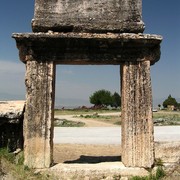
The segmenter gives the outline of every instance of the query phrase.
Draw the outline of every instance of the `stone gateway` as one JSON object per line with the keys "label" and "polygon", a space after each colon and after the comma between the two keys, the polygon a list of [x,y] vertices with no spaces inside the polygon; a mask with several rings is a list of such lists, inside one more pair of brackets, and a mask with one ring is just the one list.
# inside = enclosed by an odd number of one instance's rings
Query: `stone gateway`
{"label": "stone gateway", "polygon": [[96,65],[121,65],[121,85],[122,107],[122,161],[126,167],[141,167],[150,168],[154,163],[154,140],[152,116],[152,97],[150,71],[150,66],[159,60],[160,56],[160,44],[163,37],[156,35],[142,34],[144,25],[141,19],[142,4],[141,0],[119,0],[99,1],[89,0],[75,1],[50,0],[47,2],[43,0],[35,0],[35,14],[32,22],[32,26],[34,33],[27,33],[23,34],[19,33],[13,34],[13,38],[15,38],[19,52],[20,59],[26,66],[26,76],[25,80],[27,95],[24,125],[24,154],[25,160],[24,164],[29,167],[38,168],[50,167],[53,162],[53,130],[55,83],[55,68],[56,64]]}

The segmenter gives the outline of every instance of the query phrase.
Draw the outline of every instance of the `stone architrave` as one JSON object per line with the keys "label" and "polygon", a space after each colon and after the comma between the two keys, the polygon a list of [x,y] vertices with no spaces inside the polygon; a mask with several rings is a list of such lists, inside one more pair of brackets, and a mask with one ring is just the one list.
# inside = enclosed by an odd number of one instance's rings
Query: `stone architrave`
{"label": "stone architrave", "polygon": [[146,61],[134,62],[126,62],[122,64],[121,71],[121,86],[122,90],[121,94],[122,98],[122,117],[121,115],[122,123],[122,161],[126,167],[142,167],[149,168],[153,166],[154,160],[154,143],[152,115],[152,94],[151,89],[150,66],[150,61]]}
{"label": "stone architrave", "polygon": [[54,112],[53,114],[54,108],[54,93],[55,71],[55,67],[54,62],[44,62],[35,60],[27,57],[26,68],[26,72],[25,81],[27,93],[26,98],[26,105],[24,123],[24,155],[25,159],[24,164],[32,168],[45,168],[50,167],[53,161],[53,126]]}

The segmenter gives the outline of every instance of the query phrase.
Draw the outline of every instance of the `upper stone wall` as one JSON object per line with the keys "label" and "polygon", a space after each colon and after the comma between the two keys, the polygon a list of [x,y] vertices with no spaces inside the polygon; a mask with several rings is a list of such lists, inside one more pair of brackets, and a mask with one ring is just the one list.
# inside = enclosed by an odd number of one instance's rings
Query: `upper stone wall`
{"label": "upper stone wall", "polygon": [[115,32],[131,32],[138,33],[143,32],[144,28],[144,24],[142,21],[142,0],[47,0],[35,0],[35,9],[34,18],[32,21],[32,28],[34,32],[46,32],[50,30],[58,32],[94,32],[98,33]]}

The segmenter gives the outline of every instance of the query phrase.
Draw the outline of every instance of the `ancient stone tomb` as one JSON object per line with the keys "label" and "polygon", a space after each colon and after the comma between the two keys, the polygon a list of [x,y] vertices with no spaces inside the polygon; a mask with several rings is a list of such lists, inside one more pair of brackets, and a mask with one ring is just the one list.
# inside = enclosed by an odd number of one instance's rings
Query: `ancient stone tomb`
{"label": "ancient stone tomb", "polygon": [[24,112],[25,102],[23,101],[0,101],[0,147],[2,147],[7,148],[10,152],[14,151],[19,148],[22,149],[23,147],[23,124]]}
{"label": "ancient stone tomb", "polygon": [[142,20],[142,4],[141,0],[101,0],[97,1],[93,0],[77,0],[67,1],[59,0],[55,1],[35,0],[35,12],[32,24],[33,33],[19,33],[13,34],[17,44],[21,61],[26,64],[26,70],[25,81],[27,94],[24,124],[24,147],[25,165],[35,168],[41,168],[50,167],[53,162],[53,120],[54,116],[53,111],[54,107],[55,81],[55,68],[56,64],[97,65],[121,65],[121,85],[122,107],[122,161],[126,167],[143,167],[150,168],[154,163],[154,143],[152,113],[152,94],[151,89],[150,66],[160,59],[160,44],[163,37],[156,35],[142,34],[144,27]]}

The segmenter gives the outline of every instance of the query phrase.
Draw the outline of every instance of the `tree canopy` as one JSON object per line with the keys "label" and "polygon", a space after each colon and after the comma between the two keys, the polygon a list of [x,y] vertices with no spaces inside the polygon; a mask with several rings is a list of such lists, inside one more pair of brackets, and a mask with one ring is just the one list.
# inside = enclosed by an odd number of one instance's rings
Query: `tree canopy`
{"label": "tree canopy", "polygon": [[89,97],[90,103],[96,105],[96,106],[100,105],[104,105],[108,106],[108,105],[117,107],[121,105],[121,99],[120,95],[116,92],[112,95],[110,91],[102,89],[103,90],[99,90],[95,92]]}
{"label": "tree canopy", "polygon": [[163,102],[163,107],[166,108],[170,105],[172,105],[176,107],[178,104],[175,98],[173,98],[170,94],[167,99]]}
{"label": "tree canopy", "polygon": [[116,107],[121,106],[121,99],[120,95],[116,92],[112,95],[112,99],[113,103],[112,105]]}

